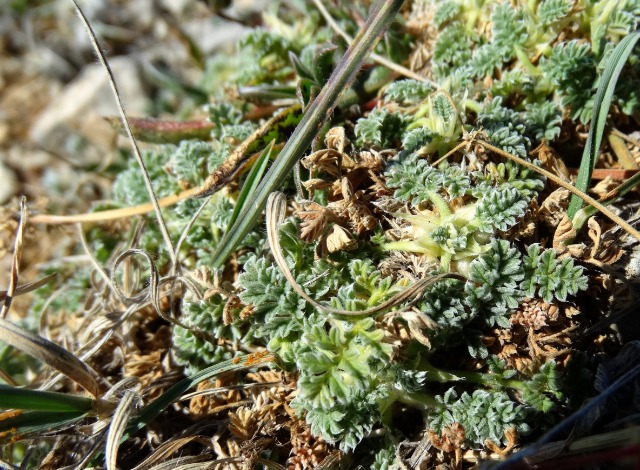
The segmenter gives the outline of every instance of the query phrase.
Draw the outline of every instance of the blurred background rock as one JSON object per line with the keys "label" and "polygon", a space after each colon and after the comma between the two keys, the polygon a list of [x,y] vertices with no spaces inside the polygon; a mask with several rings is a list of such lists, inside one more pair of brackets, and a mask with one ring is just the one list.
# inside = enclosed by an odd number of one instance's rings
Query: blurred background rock
{"label": "blurred background rock", "polygon": [[[66,214],[87,212],[92,202],[108,197],[112,178],[128,157],[128,143],[105,122],[104,117],[117,115],[118,111],[104,71],[98,63],[86,32],[70,0],[0,0],[0,203],[4,217],[0,224],[0,291],[7,285],[13,239],[17,225],[18,198],[25,195],[32,211]],[[178,119],[195,114],[215,94],[220,82],[215,76],[221,67],[212,66],[221,53],[233,54],[237,42],[260,18],[260,12],[269,3],[263,0],[211,1],[183,0],[78,0],[110,62],[129,116]],[[27,281],[29,268],[39,261],[70,255],[76,239],[73,227],[30,227],[21,263]]]}

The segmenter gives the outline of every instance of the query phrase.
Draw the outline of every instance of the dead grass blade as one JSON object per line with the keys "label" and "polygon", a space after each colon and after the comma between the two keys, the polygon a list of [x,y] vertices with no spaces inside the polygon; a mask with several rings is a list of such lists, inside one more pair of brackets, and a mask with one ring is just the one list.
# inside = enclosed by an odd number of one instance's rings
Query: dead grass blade
{"label": "dead grass blade", "polygon": [[[131,470],[149,470],[163,468],[175,468],[176,462],[173,467],[166,467],[165,464],[168,458],[183,447],[195,441],[199,442],[205,446],[211,446],[211,440],[201,436],[193,435],[192,436],[171,438],[169,441],[164,442],[155,449],[152,455],[148,457],[140,464]],[[195,462],[187,462],[190,463],[197,463]],[[185,457],[181,457],[183,460]]]}
{"label": "dead grass blade", "polygon": [[[156,310],[160,311],[159,300],[159,275],[156,264],[148,253],[143,250],[137,249],[128,249],[120,254],[116,259],[110,274],[110,282],[113,286],[116,294],[125,305],[141,303],[149,299]],[[128,295],[118,286],[117,277],[117,268],[128,258],[136,255],[140,255],[144,257],[149,265],[149,273],[148,288],[135,295]],[[125,284],[128,282],[124,279]]]}
{"label": "dead grass blade", "polygon": [[[179,326],[183,328],[193,330],[178,319],[172,316],[167,315],[162,309],[160,303],[160,288],[162,284],[172,284],[177,281],[185,284],[191,289],[196,289],[188,278],[173,276],[160,279],[156,264],[148,253],[143,250],[137,249],[129,249],[120,254],[116,259],[113,267],[111,271],[110,282],[113,287],[116,294],[124,304],[128,306],[135,305],[139,307],[148,300],[161,318],[168,322]],[[129,257],[135,255],[142,255],[146,260],[149,265],[149,273],[148,287],[137,294],[130,296],[124,293],[118,285],[116,275],[118,266]]]}
{"label": "dead grass blade", "polygon": [[[33,223],[52,225],[76,223],[97,222],[120,219],[130,217],[137,215],[144,215],[154,210],[155,206],[150,203],[118,209],[72,215],[64,215],[42,214],[34,215],[29,219]],[[157,200],[158,206],[162,208],[174,205],[181,201],[192,197],[200,191],[199,186],[173,195],[162,198]]]}
{"label": "dead grass blade", "polygon": [[130,126],[114,76],[106,58],[98,43],[97,38],[90,24],[76,1],[72,0],[78,15],[86,30],[96,54],[104,67],[115,98],[122,121],[133,150],[136,159],[141,169],[151,202],[154,208],[158,222],[159,227],[168,250],[172,265],[176,263],[173,247],[166,225],[147,170]]}
{"label": "dead grass blade", "polygon": [[318,302],[305,293],[303,289],[296,281],[288,266],[280,245],[278,228],[284,220],[286,212],[286,198],[282,192],[272,192],[267,201],[266,220],[268,242],[278,266],[296,293],[316,308],[337,315],[358,316],[375,314],[402,304],[409,300],[417,301],[427,287],[445,278],[452,278],[464,281],[464,277],[451,273],[440,274],[435,276],[420,280],[392,297],[376,306],[360,311],[352,311],[335,308]]}
{"label": "dead grass blade", "polygon": [[95,270],[110,287],[114,291],[114,287],[109,276],[105,270],[102,266],[97,260],[89,248],[86,238],[82,229],[81,223],[76,225],[78,232],[79,238],[83,249],[89,258],[91,263]]}
{"label": "dead grass blade", "polygon": [[179,457],[162,462],[152,467],[145,467],[146,470],[199,470],[212,469],[211,459],[211,455],[195,455],[193,456],[189,456]]}
{"label": "dead grass blade", "polygon": [[[13,295],[15,297],[31,292],[47,284],[57,276],[57,273],[52,273],[36,281],[29,283],[21,285],[15,288]],[[0,301],[4,301],[10,293],[7,291],[0,291]]]}
{"label": "dead grass blade", "polygon": [[4,298],[4,303],[1,311],[0,312],[0,318],[5,319],[8,313],[14,296],[15,296],[19,278],[19,268],[24,236],[24,228],[27,222],[28,213],[26,207],[26,198],[22,196],[20,203],[20,220],[14,245],[14,249],[12,261],[9,286]]}
{"label": "dead grass blade", "polygon": [[67,350],[56,344],[40,336],[34,334],[4,319],[0,319],[0,340],[42,361],[71,379],[83,387],[98,399],[102,393],[99,375],[85,363]]}
{"label": "dead grass blade", "polygon": [[106,457],[105,462],[107,470],[117,470],[116,462],[118,450],[122,436],[123,436],[130,417],[134,411],[137,399],[137,394],[129,389],[124,394],[113,414],[107,435],[105,450]]}

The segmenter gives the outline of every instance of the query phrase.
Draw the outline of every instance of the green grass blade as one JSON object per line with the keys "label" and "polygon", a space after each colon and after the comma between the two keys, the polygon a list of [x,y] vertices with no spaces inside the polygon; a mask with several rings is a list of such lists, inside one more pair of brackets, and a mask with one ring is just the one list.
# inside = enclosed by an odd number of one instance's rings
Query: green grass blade
{"label": "green grass blade", "polygon": [[246,179],[238,197],[236,204],[228,225],[226,232],[229,232],[231,228],[237,219],[247,200],[255,191],[266,169],[271,158],[274,143],[273,139],[262,152],[258,158],[254,163],[250,172]]}
{"label": "green grass blade", "polygon": [[57,412],[79,412],[84,413],[92,410],[94,406],[94,400],[88,397],[38,390],[32,390],[6,385],[0,385],[0,408],[5,409],[33,410]]}
{"label": "green grass blade", "polygon": [[305,113],[301,121],[249,201],[243,207],[242,213],[218,245],[212,260],[213,267],[220,268],[256,223],[265,206],[269,194],[279,187],[311,143],[317,132],[338,102],[342,94],[350,87],[361,67],[379,40],[393,20],[404,2],[403,0],[377,0],[372,9],[365,25],[338,64],[327,83]]}
{"label": "green grass blade", "polygon": [[[606,121],[616,84],[622,69],[637,42],[640,38],[640,32],[633,32],[621,40],[612,52],[608,60],[595,96],[592,121],[579,170],[576,187],[582,191],[587,192],[603,136]],[[577,196],[572,196],[567,214],[572,220],[582,205],[582,201]]]}

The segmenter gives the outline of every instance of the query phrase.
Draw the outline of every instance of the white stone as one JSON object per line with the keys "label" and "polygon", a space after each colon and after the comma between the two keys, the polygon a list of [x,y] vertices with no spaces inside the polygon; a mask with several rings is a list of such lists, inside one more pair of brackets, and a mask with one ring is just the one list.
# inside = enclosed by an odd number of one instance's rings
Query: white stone
{"label": "white stone", "polygon": [[[65,153],[66,143],[70,137],[79,134],[92,144],[105,150],[110,146],[115,134],[108,124],[101,117],[118,115],[118,109],[105,72],[101,64],[93,64],[85,67],[79,75],[55,97],[37,119],[32,127],[30,136],[34,143],[50,151]],[[133,116],[145,116],[150,105],[140,78],[139,64],[130,57],[116,57],[109,61],[128,115]]]}

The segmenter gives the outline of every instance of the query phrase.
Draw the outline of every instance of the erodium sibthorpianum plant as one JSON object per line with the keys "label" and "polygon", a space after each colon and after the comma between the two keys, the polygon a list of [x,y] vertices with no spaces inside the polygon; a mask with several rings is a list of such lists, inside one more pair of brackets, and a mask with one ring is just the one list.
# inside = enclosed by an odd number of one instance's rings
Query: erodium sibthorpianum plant
{"label": "erodium sibthorpianum plant", "polygon": [[[311,142],[298,165],[278,159],[345,54],[348,44],[330,29],[310,2],[282,2],[267,9],[261,25],[242,38],[234,59],[209,59],[200,88],[213,99],[202,111],[211,135],[147,149],[143,157],[158,197],[179,199],[165,215],[171,242],[182,241],[173,267],[155,219],[148,215],[125,230],[89,229],[85,235],[99,262],[108,265],[119,247],[135,245],[151,255],[160,274],[179,287],[170,297],[175,324],[153,317],[171,332],[168,363],[187,376],[253,351],[275,353],[281,374],[264,372],[276,385],[263,393],[240,389],[258,376],[233,375],[237,404],[211,407],[225,424],[216,439],[229,438],[231,450],[265,441],[283,443],[281,453],[263,446],[260,457],[296,468],[311,447],[323,457],[338,448],[378,470],[398,463],[398,442],[429,438],[432,446],[425,465],[452,464],[461,449],[491,452],[529,442],[578,403],[566,378],[581,375],[570,368],[577,337],[602,318],[583,307],[597,262],[584,263],[554,241],[554,230],[542,221],[540,206],[555,188],[541,175],[504,157],[506,152],[534,165],[551,165],[536,148],[548,149],[579,133],[591,117],[592,98],[603,62],[617,42],[637,26],[640,9],[636,1],[547,0],[522,2],[457,0],[408,2],[374,52],[408,65],[430,80],[398,77],[382,64],[368,62],[354,83],[338,94],[325,121],[304,136]],[[271,189],[287,194],[287,219],[279,226],[279,242],[298,291],[279,267],[260,220],[258,204]],[[98,209],[141,205],[149,200],[142,177],[134,163],[124,163],[113,184],[113,200]],[[638,60],[634,55],[614,97],[614,114],[628,124],[639,103]],[[354,34],[367,9],[361,2],[337,1],[329,11],[344,31]],[[450,275],[406,300],[381,310],[377,307],[432,276]],[[270,188],[268,165],[280,169],[277,187]],[[207,203],[191,197],[201,191],[212,197]],[[225,184],[202,189],[213,176]],[[315,306],[300,296],[300,289],[319,304]],[[249,205],[251,220],[241,218]]]}

